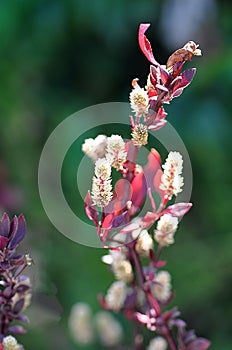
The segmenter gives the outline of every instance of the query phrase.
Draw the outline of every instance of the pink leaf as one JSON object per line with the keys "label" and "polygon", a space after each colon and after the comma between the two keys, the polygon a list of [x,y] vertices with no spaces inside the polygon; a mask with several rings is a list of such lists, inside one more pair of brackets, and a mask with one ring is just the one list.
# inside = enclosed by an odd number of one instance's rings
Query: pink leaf
{"label": "pink leaf", "polygon": [[151,125],[147,128],[150,130],[154,130],[153,131],[161,129],[167,122],[166,120],[159,120],[155,122],[153,122],[155,123]]}
{"label": "pink leaf", "polygon": [[151,212],[147,212],[145,216],[144,216],[142,220],[143,224],[144,229],[145,227],[147,228],[153,224],[157,219],[157,214]]}
{"label": "pink leaf", "polygon": [[148,39],[146,38],[145,33],[150,26],[150,24],[148,23],[142,23],[141,25],[140,23],[138,37],[139,45],[142,51],[146,57],[151,63],[155,65],[159,65],[155,58],[154,58],[152,50],[151,45]]}
{"label": "pink leaf", "polygon": [[189,211],[192,206],[192,203],[178,203],[170,206],[162,212],[162,216],[164,214],[169,214],[176,217],[180,217],[184,215]]}
{"label": "pink leaf", "polygon": [[165,85],[169,79],[169,75],[168,71],[163,68],[160,66],[159,68],[160,72],[160,76],[163,84]]}
{"label": "pink leaf", "polygon": [[164,260],[159,260],[161,261],[154,262],[153,266],[154,264],[154,267],[159,268],[161,268],[165,266],[166,265],[166,261]]}

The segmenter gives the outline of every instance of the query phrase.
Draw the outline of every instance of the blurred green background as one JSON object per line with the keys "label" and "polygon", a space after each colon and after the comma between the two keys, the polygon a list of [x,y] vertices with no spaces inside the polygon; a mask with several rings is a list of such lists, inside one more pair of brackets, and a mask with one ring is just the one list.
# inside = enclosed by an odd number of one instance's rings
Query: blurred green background
{"label": "blurred green background", "polygon": [[[191,39],[199,43],[203,53],[202,59],[195,58],[191,65],[198,68],[197,74],[191,86],[168,107],[168,119],[176,129],[186,145],[192,162],[194,181],[192,197],[194,207],[181,223],[175,245],[166,250],[167,266],[173,277],[173,285],[176,290],[175,302],[182,312],[182,316],[197,333],[212,340],[212,350],[230,350],[232,342],[232,273],[231,184],[232,172],[231,157],[232,101],[232,7],[230,1],[197,0],[193,1],[170,0],[101,0],[89,2],[82,0],[27,0],[7,1],[1,0],[0,5],[0,109],[1,127],[0,150],[0,199],[1,211],[6,210],[11,214],[24,212],[28,225],[28,236],[22,249],[28,251],[34,258],[36,265],[30,272],[35,288],[35,305],[30,312],[31,323],[28,334],[20,339],[27,350],[60,349],[73,350],[83,348],[74,344],[70,338],[67,326],[67,320],[72,304],[78,301],[89,302],[95,312],[100,309],[96,300],[97,293],[107,289],[114,278],[99,260],[104,251],[79,245],[67,239],[56,230],[49,221],[40,202],[37,183],[38,163],[43,146],[47,138],[57,125],[69,115],[85,107],[102,102],[127,101],[132,79],[138,77],[143,86],[150,67],[137,45],[137,33],[139,22],[153,23],[148,33],[157,60],[164,63],[170,54]],[[73,180],[64,184],[70,201],[81,211],[83,206],[76,193],[75,172],[78,166],[78,157],[67,163],[66,171]]]}

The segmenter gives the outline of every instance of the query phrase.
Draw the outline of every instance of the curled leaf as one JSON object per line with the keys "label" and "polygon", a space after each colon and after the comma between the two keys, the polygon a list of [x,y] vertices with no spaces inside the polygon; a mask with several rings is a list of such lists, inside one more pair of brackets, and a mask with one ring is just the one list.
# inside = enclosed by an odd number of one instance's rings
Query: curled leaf
{"label": "curled leaf", "polygon": [[157,61],[155,59],[152,50],[151,45],[149,41],[145,35],[145,33],[150,26],[150,24],[148,23],[142,23],[141,25],[140,23],[138,37],[139,45],[142,51],[146,57],[151,63],[155,65],[159,65]]}

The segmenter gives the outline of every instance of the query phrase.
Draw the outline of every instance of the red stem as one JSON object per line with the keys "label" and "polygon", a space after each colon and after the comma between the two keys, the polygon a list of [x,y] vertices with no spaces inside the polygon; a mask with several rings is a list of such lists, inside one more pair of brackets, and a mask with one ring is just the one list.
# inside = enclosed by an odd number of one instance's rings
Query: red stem
{"label": "red stem", "polygon": [[144,285],[145,281],[145,278],[143,272],[141,263],[138,255],[134,248],[135,247],[129,247],[129,249],[131,256],[133,265],[137,272],[138,280],[140,287],[144,292],[150,305],[156,312],[156,316],[159,316],[161,313],[160,307],[156,299],[151,292],[150,288],[146,288]]}
{"label": "red stem", "polygon": [[176,344],[175,344],[172,336],[170,331],[169,329],[165,335],[168,342],[171,350],[177,350]]}

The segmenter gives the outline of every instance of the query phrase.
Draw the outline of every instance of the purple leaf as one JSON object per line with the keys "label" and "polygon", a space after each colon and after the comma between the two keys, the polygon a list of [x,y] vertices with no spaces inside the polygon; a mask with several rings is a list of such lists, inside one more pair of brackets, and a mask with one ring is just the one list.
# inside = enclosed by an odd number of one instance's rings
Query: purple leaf
{"label": "purple leaf", "polygon": [[29,320],[27,316],[23,315],[19,315],[16,317],[14,318],[17,319],[19,321],[26,322],[24,323],[29,323]]}
{"label": "purple leaf", "polygon": [[3,261],[3,263],[2,261],[0,265],[3,270],[7,270],[10,266],[10,263],[7,261]]}
{"label": "purple leaf", "polygon": [[[172,83],[173,85],[173,92],[174,94],[177,90],[182,89],[188,86],[191,82],[196,72],[196,68],[192,68],[192,69],[187,70],[182,73],[177,77],[178,79],[175,83],[175,79]],[[180,78],[182,79],[179,79]]]}
{"label": "purple leaf", "polygon": [[0,235],[7,237],[8,237],[8,236],[10,229],[10,221],[9,216],[5,213],[4,213],[0,223]]}
{"label": "purple leaf", "polygon": [[21,285],[16,289],[17,293],[21,293],[20,294],[24,293],[30,289],[30,286],[26,285]]}
{"label": "purple leaf", "polygon": [[161,66],[159,67],[161,80],[164,85],[166,84],[169,79],[169,72],[168,74],[167,70],[163,69]]}
{"label": "purple leaf", "polygon": [[14,248],[24,239],[26,232],[26,224],[24,216],[21,214],[18,218],[18,225],[17,230],[12,237],[10,242],[8,246],[10,250]]}
{"label": "purple leaf", "polygon": [[112,228],[117,228],[128,222],[129,217],[128,216],[128,211],[127,211],[122,214],[115,217],[114,218],[112,222]]}
{"label": "purple leaf", "polygon": [[195,340],[189,345],[188,344],[187,350],[207,350],[211,344],[208,340],[201,338],[199,338]]}
{"label": "purple leaf", "polygon": [[12,288],[13,287],[9,286],[7,287],[6,287],[3,293],[4,297],[9,298],[11,296],[12,292]]}
{"label": "purple leaf", "polygon": [[162,212],[162,216],[164,214],[169,214],[176,217],[180,217],[184,215],[189,211],[192,206],[192,203],[178,203],[170,206]]}
{"label": "purple leaf", "polygon": [[183,88],[179,88],[179,89],[175,91],[175,93],[171,96],[174,98],[179,97],[183,92]]}
{"label": "purple leaf", "polygon": [[20,313],[23,308],[25,301],[23,297],[22,299],[21,299],[15,304],[13,308],[13,312],[16,314]]}
{"label": "purple leaf", "polygon": [[18,219],[15,215],[13,219],[11,222],[10,232],[9,236],[10,240],[15,234],[18,228]]}
{"label": "purple leaf", "polygon": [[180,319],[176,319],[174,322],[175,326],[179,328],[183,328],[186,327],[186,323],[182,320]]}
{"label": "purple leaf", "polygon": [[8,328],[9,332],[9,333],[18,334],[25,334],[26,332],[26,331],[23,327],[19,325],[14,325],[16,326],[12,326]]}

